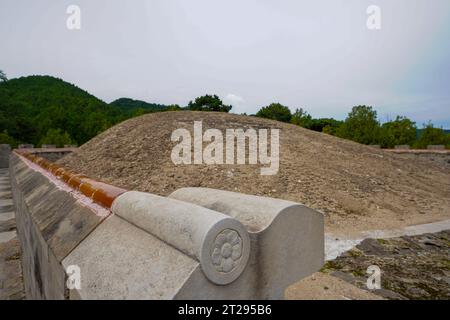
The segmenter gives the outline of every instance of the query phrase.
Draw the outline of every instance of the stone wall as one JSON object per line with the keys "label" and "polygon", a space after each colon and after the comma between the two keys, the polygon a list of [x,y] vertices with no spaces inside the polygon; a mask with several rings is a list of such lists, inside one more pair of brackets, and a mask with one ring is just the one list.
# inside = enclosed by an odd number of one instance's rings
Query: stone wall
{"label": "stone wall", "polygon": [[10,145],[6,144],[0,144],[0,168],[8,168],[9,166],[9,157],[11,152],[11,148]]}
{"label": "stone wall", "polygon": [[442,168],[450,170],[450,152],[446,153],[441,153],[431,152],[427,153],[424,152],[420,153],[403,153],[399,155],[406,160],[413,162],[417,162],[422,163],[425,161]]}
{"label": "stone wall", "polygon": [[65,148],[67,147],[63,148],[36,148],[27,150],[29,153],[37,155],[51,162],[55,162],[66,155],[71,153],[77,149],[72,147]]}
{"label": "stone wall", "polygon": [[[11,180],[16,211],[18,232],[23,252],[22,258],[26,296],[33,299],[276,299],[284,298],[285,287],[320,269],[324,261],[324,227],[322,214],[297,203],[281,200],[201,188],[186,188],[178,190],[168,197],[133,191],[117,194],[110,202],[96,194],[108,185],[86,179],[93,185],[78,181],[78,189],[70,188],[71,180],[78,177],[65,174],[63,169],[48,164],[34,156],[28,158],[13,152],[10,165]],[[80,270],[80,287],[67,288],[67,281],[72,276],[66,272],[74,266]],[[50,171],[37,164],[44,164]],[[68,184],[64,183],[63,178],[68,178]]]}
{"label": "stone wall", "polygon": [[33,299],[63,299],[69,295],[65,287],[66,274],[60,262],[103,220],[87,207],[83,205],[67,191],[62,189],[39,172],[34,170],[21,158],[13,152],[10,162],[10,171],[11,183],[16,214],[17,230],[22,250],[22,265],[26,297]]}

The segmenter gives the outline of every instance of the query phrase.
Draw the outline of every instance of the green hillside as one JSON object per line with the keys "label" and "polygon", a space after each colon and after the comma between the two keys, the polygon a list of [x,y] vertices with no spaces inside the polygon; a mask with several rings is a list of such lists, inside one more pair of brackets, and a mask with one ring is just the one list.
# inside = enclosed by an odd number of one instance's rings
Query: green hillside
{"label": "green hillside", "polygon": [[37,145],[41,143],[50,143],[54,140],[64,143],[82,144],[106,129],[127,117],[117,108],[107,104],[85,91],[60,79],[49,76],[27,76],[0,83],[0,132],[3,136],[7,135],[14,139],[16,143],[27,142]]}
{"label": "green hillside", "polygon": [[155,112],[166,111],[169,107],[165,105],[159,104],[149,103],[144,101],[127,98],[120,98],[109,104],[120,109],[121,111],[132,114],[138,112],[142,110],[146,112]]}
{"label": "green hillside", "polygon": [[[0,79],[0,143],[6,143],[15,147],[21,143],[29,143],[39,146],[43,144],[54,144],[60,147],[66,144],[74,144],[81,145],[105,130],[121,121],[150,112],[173,111],[185,109],[177,105],[168,105],[156,104],[128,98],[120,98],[108,104],[74,85],[52,76],[30,76],[7,80],[6,76]],[[214,96],[200,97],[202,104],[199,108],[195,103],[191,102],[192,106],[204,111],[212,111],[207,108],[203,104],[213,103],[221,104],[221,100]]]}

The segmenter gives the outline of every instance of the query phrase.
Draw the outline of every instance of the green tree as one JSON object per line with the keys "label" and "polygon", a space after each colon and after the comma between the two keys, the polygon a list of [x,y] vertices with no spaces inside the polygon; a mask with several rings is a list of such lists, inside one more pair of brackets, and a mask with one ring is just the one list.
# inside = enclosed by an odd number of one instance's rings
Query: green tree
{"label": "green tree", "polygon": [[430,121],[428,124],[424,124],[418,140],[414,145],[414,147],[419,148],[425,148],[429,145],[448,145],[449,143],[448,136],[442,128],[436,128]]}
{"label": "green tree", "polygon": [[177,104],[173,104],[168,106],[167,107],[167,111],[179,111],[183,109]]}
{"label": "green tree", "polygon": [[7,130],[8,134],[16,140],[25,143],[31,143],[37,146],[50,129],[57,128],[68,133],[74,143],[81,144],[92,138],[103,130],[120,121],[130,118],[132,114],[117,107],[109,105],[77,87],[54,77],[44,76],[31,76],[14,79],[4,82],[0,82],[0,132]]}
{"label": "green tree", "polygon": [[197,111],[209,111],[224,112],[228,112],[232,109],[232,105],[224,105],[221,99],[216,95],[207,95],[209,94],[200,97],[197,97],[194,101],[190,101],[187,108],[188,110]]}
{"label": "green tree", "polygon": [[48,130],[45,136],[41,139],[39,144],[41,145],[45,144],[56,145],[56,147],[62,147],[66,145],[74,144],[72,139],[71,139],[69,134],[66,132],[64,132],[60,129],[53,129],[53,128]]}
{"label": "green tree", "polygon": [[259,117],[264,118],[271,119],[283,122],[290,122],[292,117],[292,116],[291,112],[289,108],[279,103],[273,103],[268,106],[262,108],[257,112],[256,116]]}
{"label": "green tree", "polygon": [[147,111],[143,108],[137,108],[139,109],[135,109],[133,113],[133,117],[135,117],[143,115],[149,112]]}
{"label": "green tree", "polygon": [[164,111],[167,109],[166,105],[151,103],[146,102],[141,100],[136,100],[128,98],[120,98],[110,103],[111,106],[117,107],[120,111],[124,112],[128,115],[132,114],[138,109],[144,109],[146,113]]}
{"label": "green tree", "polygon": [[17,147],[18,143],[15,139],[8,134],[7,130],[5,130],[1,133],[0,134],[0,144],[8,144],[13,148]]}
{"label": "green tree", "polygon": [[409,119],[401,116],[397,116],[395,120],[384,123],[381,128],[381,138],[380,143],[382,147],[392,148],[396,145],[413,145],[416,139],[417,133],[417,128],[415,123]]}
{"label": "green tree", "polygon": [[380,125],[377,119],[377,112],[370,106],[361,105],[353,107],[347,118],[337,131],[337,136],[343,138],[352,140],[364,144],[375,144],[379,142],[380,138]]}
{"label": "green tree", "polygon": [[332,126],[328,125],[327,125],[322,129],[322,132],[330,135],[336,135],[336,131]]}
{"label": "green tree", "polygon": [[0,72],[0,81],[2,82],[6,82],[8,80],[6,75],[1,69]]}
{"label": "green tree", "polygon": [[343,121],[339,121],[331,118],[320,118],[318,119],[313,119],[310,126],[310,129],[319,132],[323,132],[329,134],[336,135],[338,128],[342,125]]}
{"label": "green tree", "polygon": [[290,122],[296,125],[306,128],[310,129],[312,122],[312,118],[310,114],[309,114],[302,108],[298,109],[298,107],[295,112],[292,115]]}
{"label": "green tree", "polygon": [[341,126],[343,122],[330,118],[323,118],[315,119],[311,117],[311,115],[301,108],[295,111],[292,115],[290,122],[300,126],[314,131],[328,133],[326,134],[336,135],[337,129]]}

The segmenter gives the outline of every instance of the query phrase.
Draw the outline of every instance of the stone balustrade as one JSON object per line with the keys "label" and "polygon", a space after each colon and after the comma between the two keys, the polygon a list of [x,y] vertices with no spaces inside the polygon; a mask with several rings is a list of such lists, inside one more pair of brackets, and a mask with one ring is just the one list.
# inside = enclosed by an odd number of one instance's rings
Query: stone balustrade
{"label": "stone balustrade", "polygon": [[[38,156],[19,150],[11,154],[10,169],[18,232],[22,247],[25,290],[28,298],[39,299],[282,299],[286,287],[320,269],[324,261],[324,221],[321,213],[294,202],[225,191],[201,188],[182,188],[166,197],[114,187],[62,168]],[[74,279],[79,275],[79,283]]]}

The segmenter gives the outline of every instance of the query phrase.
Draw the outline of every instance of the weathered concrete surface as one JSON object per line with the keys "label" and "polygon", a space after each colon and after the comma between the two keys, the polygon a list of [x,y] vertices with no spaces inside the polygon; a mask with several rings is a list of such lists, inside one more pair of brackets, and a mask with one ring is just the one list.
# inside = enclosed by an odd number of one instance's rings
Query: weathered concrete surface
{"label": "weathered concrete surface", "polygon": [[[318,212],[297,203],[270,198],[247,195],[232,192],[202,188],[182,188],[173,193],[168,197],[196,204],[215,211],[221,212],[241,222],[247,229],[250,235],[252,246],[249,264],[242,276],[247,282],[256,284],[256,288],[252,288],[256,297],[264,299],[282,299],[287,286],[311,274],[322,267],[324,260],[324,231],[323,216]],[[186,293],[190,290],[199,290],[200,281],[191,281],[185,287]],[[213,288],[203,288],[203,290],[211,290]],[[179,296],[183,298],[183,289]]]}
{"label": "weathered concrete surface", "polygon": [[98,216],[89,208],[85,206],[71,194],[59,188],[39,172],[32,170],[17,154],[12,154],[10,166],[11,178],[16,214],[18,234],[22,248],[22,264],[26,297],[32,299],[64,299],[67,294],[65,286],[65,272],[60,262],[101,222],[102,218]]}
{"label": "weathered concrete surface", "polygon": [[24,299],[24,293],[22,273],[20,259],[20,246],[17,237],[14,211],[11,205],[12,201],[12,193],[7,189],[10,189],[10,185],[8,169],[0,169],[0,187],[9,191],[3,191],[0,195],[0,300],[11,299]]}
{"label": "weathered concrete surface", "polygon": [[62,262],[66,269],[70,265],[79,265],[81,272],[81,290],[71,290],[71,298],[90,299],[173,299],[180,287],[198,266],[198,262],[148,233],[117,216],[112,216],[104,222]]}

